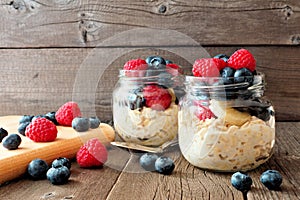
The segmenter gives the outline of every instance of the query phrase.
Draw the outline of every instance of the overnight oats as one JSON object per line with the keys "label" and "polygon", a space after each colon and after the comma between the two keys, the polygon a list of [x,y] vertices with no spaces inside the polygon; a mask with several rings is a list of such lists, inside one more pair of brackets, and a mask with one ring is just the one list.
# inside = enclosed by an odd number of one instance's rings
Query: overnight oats
{"label": "overnight oats", "polygon": [[157,56],[150,56],[146,60],[138,59],[128,61],[120,71],[118,83],[113,93],[113,111],[114,125],[115,129],[119,135],[124,141],[149,146],[158,146],[177,137],[178,131],[178,97],[182,92],[182,83],[181,68],[177,65],[165,60],[161,57]]}
{"label": "overnight oats", "polygon": [[224,55],[219,55],[214,58],[208,58],[196,60],[193,66],[193,76],[187,76],[185,81],[186,91],[186,95],[180,100],[179,122],[179,130],[178,134],[180,148],[183,155],[191,164],[200,168],[216,171],[223,171],[227,172],[236,171],[245,171],[253,169],[265,162],[271,157],[275,141],[275,123],[274,110],[270,102],[264,96],[265,79],[263,73],[257,73],[255,69],[256,65],[254,58],[250,52],[244,49],[240,49],[230,56],[229,58]]}

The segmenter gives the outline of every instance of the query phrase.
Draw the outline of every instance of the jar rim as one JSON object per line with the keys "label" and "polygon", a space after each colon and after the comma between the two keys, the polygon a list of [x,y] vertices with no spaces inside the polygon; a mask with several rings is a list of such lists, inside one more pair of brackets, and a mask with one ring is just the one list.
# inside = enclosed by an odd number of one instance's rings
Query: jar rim
{"label": "jar rim", "polygon": [[[170,73],[173,76],[182,76],[183,74],[181,73],[176,69],[169,67],[165,66],[167,67],[163,69],[154,69],[136,70],[129,70],[121,69],[120,68],[118,77],[121,78],[146,78],[153,77],[151,78],[158,77],[158,76],[158,74],[166,72]],[[144,75],[148,72],[155,72],[156,75],[150,76],[146,76]]]}

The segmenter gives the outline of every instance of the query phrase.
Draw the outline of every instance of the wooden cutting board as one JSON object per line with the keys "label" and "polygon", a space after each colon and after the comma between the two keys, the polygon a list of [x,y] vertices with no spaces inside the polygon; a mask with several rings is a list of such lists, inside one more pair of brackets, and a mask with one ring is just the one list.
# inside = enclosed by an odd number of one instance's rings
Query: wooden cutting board
{"label": "wooden cutting board", "polygon": [[[56,140],[52,142],[37,143],[24,136],[20,134],[22,141],[18,149],[14,150],[9,150],[3,147],[2,142],[0,145],[0,184],[13,179],[17,178],[26,173],[27,166],[31,160],[38,158],[45,160],[49,165],[55,159],[59,157],[66,157],[70,159],[75,157],[77,152],[82,144],[83,144],[88,140],[92,138],[98,138],[102,143],[107,144],[114,140],[115,136],[114,130],[109,124],[101,123],[98,129],[90,129],[86,132],[77,132],[71,127],[57,126],[58,132]],[[7,130],[9,134],[14,133],[18,133],[17,129],[19,124],[19,120],[21,116],[4,116],[0,118],[0,126]]]}

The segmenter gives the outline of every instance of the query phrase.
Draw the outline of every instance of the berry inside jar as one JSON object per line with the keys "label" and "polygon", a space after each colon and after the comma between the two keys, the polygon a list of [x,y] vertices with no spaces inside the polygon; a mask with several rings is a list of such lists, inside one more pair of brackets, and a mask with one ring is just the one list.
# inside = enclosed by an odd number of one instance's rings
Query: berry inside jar
{"label": "berry inside jar", "polygon": [[159,56],[150,56],[145,59],[136,59],[127,61],[121,71],[120,69],[119,79],[118,83],[113,93],[113,108],[114,126],[118,134],[124,141],[131,142],[147,146],[158,146],[166,142],[176,138],[178,131],[178,99],[183,96],[182,81],[182,68],[176,64]]}
{"label": "berry inside jar", "polygon": [[201,168],[216,171],[224,171],[229,172],[242,170],[244,171],[253,169],[265,162],[271,157],[273,148],[275,141],[275,123],[274,110],[270,101],[264,96],[265,82],[264,74],[256,71],[256,62],[252,54],[247,49],[240,49],[235,52],[229,57],[223,54],[218,55],[213,58],[209,58],[199,59],[195,61],[192,72],[194,76],[187,76],[185,84],[186,88],[186,95],[180,100],[179,122],[179,143],[182,154],[191,164]]}

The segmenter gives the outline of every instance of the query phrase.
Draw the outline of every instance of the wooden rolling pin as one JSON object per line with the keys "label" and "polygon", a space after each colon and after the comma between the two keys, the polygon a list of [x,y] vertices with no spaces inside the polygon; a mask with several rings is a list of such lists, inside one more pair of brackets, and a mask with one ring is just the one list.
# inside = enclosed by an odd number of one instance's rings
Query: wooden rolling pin
{"label": "wooden rolling pin", "polygon": [[[77,152],[82,145],[88,140],[92,138],[98,138],[102,143],[107,144],[114,140],[115,136],[114,129],[109,125],[102,122],[98,128],[94,129],[90,129],[86,132],[77,132],[71,127],[57,126],[58,132],[56,140],[52,142],[37,143],[24,136],[20,135],[22,139],[22,142],[17,150],[8,150],[1,145],[0,146],[0,184],[13,179],[17,178],[26,173],[27,167],[30,161],[34,159],[39,158],[44,160],[50,165],[53,160],[59,157],[65,157],[71,159],[75,157]],[[19,120],[21,116],[5,116],[0,118],[0,126],[7,130],[9,134],[14,133],[18,133],[17,128],[18,128]]]}

